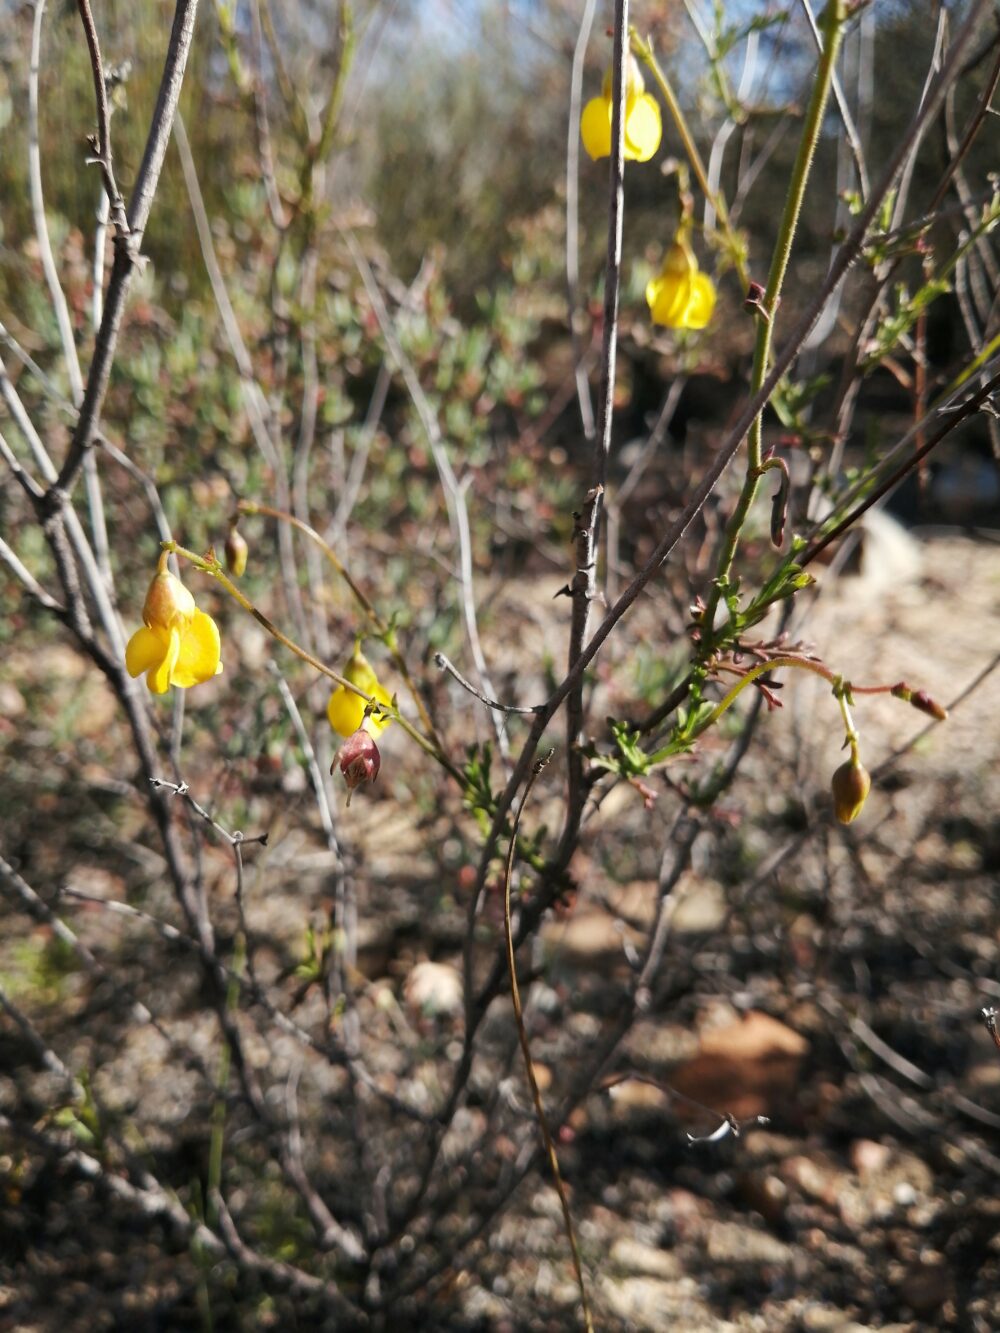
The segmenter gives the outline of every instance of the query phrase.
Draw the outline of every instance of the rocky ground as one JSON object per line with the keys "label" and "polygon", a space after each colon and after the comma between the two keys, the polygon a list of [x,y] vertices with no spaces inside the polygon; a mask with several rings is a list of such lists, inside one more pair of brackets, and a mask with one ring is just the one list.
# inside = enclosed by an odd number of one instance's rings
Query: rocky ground
{"label": "rocky ground", "polygon": [[[863,819],[845,831],[830,825],[825,788],[842,740],[821,681],[791,681],[744,764],[740,794],[705,819],[677,893],[661,989],[613,1062],[617,1080],[583,1099],[560,1134],[560,1151],[598,1329],[845,1332],[1000,1329],[1000,1056],[978,1012],[1000,998],[1000,742],[1000,668],[954,709],[951,720],[914,743],[926,719],[893,699],[864,700],[855,711],[875,785]],[[0,1330],[336,1328],[264,1287],[242,1289],[227,1270],[14,1138],[0,1138]],[[29,808],[39,828],[28,857],[34,879],[169,914],[157,895],[159,856],[140,834],[141,811],[99,753],[113,705],[66,649],[56,659],[6,660],[2,735],[14,772],[3,823],[7,846]],[[792,632],[815,643],[832,667],[855,681],[905,679],[946,701],[959,697],[1000,652],[1000,545],[949,532],[906,540],[871,538],[859,575],[827,580]],[[461,890],[425,910],[440,867],[414,850],[446,845],[451,827],[399,804],[400,782],[389,777],[379,799],[352,804],[352,838],[372,886],[359,920],[361,1007],[379,1076],[396,1091],[415,1092],[428,1048],[446,1066],[460,1026]],[[595,817],[574,872],[581,888],[572,910],[545,924],[538,946],[538,979],[530,991],[533,1054],[549,1098],[603,1030],[650,917],[657,884],[632,792],[612,793]],[[102,1102],[144,1128],[142,1148],[192,1209],[190,1182],[204,1170],[205,1108],[194,1072],[182,1070],[150,1028],[136,1026],[50,957],[50,938],[5,904],[0,980],[77,1069],[91,1063]],[[463,1253],[419,1328],[554,1331],[579,1326],[578,1299],[557,1197],[546,1177],[532,1175],[483,1238]],[[287,972],[330,867],[325,847],[295,814],[309,809],[308,793],[290,791],[247,898],[262,977],[291,997]],[[183,1003],[192,974],[178,961],[159,979],[147,937],[98,905],[71,913],[79,934],[146,989],[174,1034],[214,1060],[213,1020]],[[48,1128],[60,1098],[14,1023],[1,1022],[0,1109]],[[51,723],[75,706],[73,770],[37,783],[41,755],[61,752]],[[517,612],[524,636],[547,640],[552,590],[541,586]],[[272,1074],[294,1063],[293,1042],[256,1052]],[[60,842],[56,833],[82,801],[89,834]],[[226,852],[206,852],[221,886],[230,872]],[[473,1104],[458,1129],[474,1141],[482,1112]],[[80,727],[93,738],[89,771],[80,772]],[[716,1112],[733,1116],[742,1130],[720,1134]],[[304,997],[295,1016],[308,1024],[314,997]]]}

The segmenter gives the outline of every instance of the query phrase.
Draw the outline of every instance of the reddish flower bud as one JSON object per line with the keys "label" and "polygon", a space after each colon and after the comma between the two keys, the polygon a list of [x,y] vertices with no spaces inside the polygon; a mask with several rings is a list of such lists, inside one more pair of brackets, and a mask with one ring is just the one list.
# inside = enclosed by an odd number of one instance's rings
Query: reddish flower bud
{"label": "reddish flower bud", "polygon": [[838,768],[834,774],[831,783],[835,814],[839,822],[847,824],[853,821],[861,812],[871,787],[871,777],[859,760],[854,756]]}
{"label": "reddish flower bud", "polygon": [[924,690],[918,690],[913,692],[909,701],[913,707],[939,721],[946,721],[948,716],[947,710]]}
{"label": "reddish flower bud", "polygon": [[347,806],[349,806],[354,789],[366,782],[374,782],[380,770],[380,754],[374,740],[363,727],[353,733],[345,742],[339,751],[334,762],[340,769],[348,788]]}
{"label": "reddish flower bud", "polygon": [[762,305],[766,292],[765,287],[760,283],[756,281],[751,281],[748,286],[744,302],[745,309],[751,313],[758,310],[762,310]]}

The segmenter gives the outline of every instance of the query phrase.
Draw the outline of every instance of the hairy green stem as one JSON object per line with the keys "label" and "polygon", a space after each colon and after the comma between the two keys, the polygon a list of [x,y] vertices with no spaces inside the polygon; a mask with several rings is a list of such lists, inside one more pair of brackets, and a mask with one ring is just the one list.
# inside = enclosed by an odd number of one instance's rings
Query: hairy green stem
{"label": "hairy green stem", "polygon": [[[830,0],[825,13],[824,43],[788,192],[764,296],[761,303],[750,389],[752,399],[761,388],[767,375],[776,313],[833,78],[844,18],[844,0]],[[747,471],[741,494],[727,528],[725,542],[702,621],[704,627],[703,654],[709,653],[715,646],[713,627],[716,612],[731,571],[742,531],[757,493],[761,475],[761,443],[763,412],[762,408],[754,418],[748,433]]]}

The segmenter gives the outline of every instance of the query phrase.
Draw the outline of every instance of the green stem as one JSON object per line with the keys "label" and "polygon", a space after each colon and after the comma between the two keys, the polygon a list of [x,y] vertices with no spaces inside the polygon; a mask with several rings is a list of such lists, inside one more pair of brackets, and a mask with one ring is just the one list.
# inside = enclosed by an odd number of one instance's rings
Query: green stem
{"label": "green stem", "polygon": [[712,727],[732,705],[743,690],[757,679],[771,671],[783,668],[800,669],[812,672],[835,686],[838,679],[830,669],[821,663],[795,657],[778,657],[758,664],[747,671],[724,696],[712,711],[698,727],[694,737],[699,736]]}
{"label": "green stem", "polygon": [[856,761],[858,754],[858,745],[859,735],[853,721],[850,706],[851,687],[849,683],[838,680],[835,684],[834,692],[839,704],[844,724],[846,741],[850,744],[852,756]]}
{"label": "green stem", "polygon": [[938,396],[931,405],[932,411],[947,401],[962,385],[968,381],[977,370],[991,359],[1000,347],[1000,333],[999,331],[972,361]]}
{"label": "green stem", "polygon": [[[759,317],[750,390],[751,399],[758,393],[767,375],[775,316],[831,87],[844,17],[844,0],[830,0],[825,11],[825,39],[788,192]],[[726,531],[726,539],[702,622],[704,629],[704,652],[711,652],[715,646],[713,631],[715,614],[730,574],[741,534],[757,492],[761,474],[762,409],[753,420],[748,436],[747,472],[742,491]]]}
{"label": "green stem", "polygon": [[[782,669],[796,669],[811,672],[829,683],[838,702],[844,720],[846,739],[856,748],[858,736],[849,708],[850,699],[854,691],[869,694],[893,692],[893,686],[854,687],[822,663],[799,657],[781,656],[760,663],[748,669],[723,697],[686,740],[688,745],[714,726],[736,701],[742,692],[757,679],[772,671]],[[654,764],[663,762],[677,753],[674,745],[669,743],[661,749],[649,755],[649,763]]]}
{"label": "green stem", "polygon": [[633,27],[630,31],[631,50],[648,68],[658,87],[679,135],[692,170],[706,199],[710,202],[716,213],[720,229],[723,233],[733,262],[745,292],[750,281],[742,244],[731,225],[725,200],[721,193],[711,188],[705,166],[691,133],[682,109],[667,78],[654,53],[651,42],[644,40]]}

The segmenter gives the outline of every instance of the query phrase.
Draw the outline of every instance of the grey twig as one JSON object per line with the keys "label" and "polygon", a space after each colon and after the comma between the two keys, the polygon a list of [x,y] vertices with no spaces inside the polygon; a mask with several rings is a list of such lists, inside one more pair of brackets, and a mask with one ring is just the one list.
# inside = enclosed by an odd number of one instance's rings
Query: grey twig
{"label": "grey twig", "polygon": [[192,809],[233,847],[256,844],[267,845],[269,835],[265,833],[246,837],[241,831],[230,831],[217,821],[206,808],[201,805],[191,794],[189,785],[185,781],[175,782],[152,776],[149,780],[154,788],[165,790],[171,794],[182,797]]}
{"label": "grey twig", "polygon": [[[335,1004],[343,995],[346,1005],[343,1027],[346,1045],[351,1055],[355,1055],[358,1042],[357,1020],[347,982],[348,973],[356,967],[358,926],[355,886],[339,839],[326,779],[317,758],[311,738],[291,690],[276,663],[272,661],[268,667],[275,679],[304,756],[328,848],[334,859],[334,899],[333,926],[338,943],[331,951],[330,967],[326,979],[326,996],[330,1015]],[[334,1026],[330,1021],[328,1027],[331,1034]]]}
{"label": "grey twig", "polygon": [[435,663],[440,669],[449,673],[461,687],[492,709],[509,714],[534,715],[544,712],[545,704],[526,707],[504,704],[485,695],[466,679],[443,653],[437,652],[434,658]]}
{"label": "grey twig", "polygon": [[864,499],[830,530],[814,541],[797,561],[803,567],[815,559],[818,554],[856,523],[865,512],[891,491],[960,424],[977,414],[1000,388],[1000,373],[997,373],[955,410],[950,409],[944,422],[922,447],[915,450],[898,468],[867,494]]}
{"label": "grey twig", "polygon": [[332,1282],[323,1280],[291,1264],[263,1256],[249,1246],[240,1235],[226,1203],[218,1190],[212,1190],[210,1200],[218,1219],[219,1228],[226,1249],[241,1268],[258,1273],[302,1295],[321,1298],[326,1305],[350,1318],[354,1326],[365,1327],[368,1321]]}
{"label": "grey twig", "polygon": [[[625,106],[629,52],[628,23],[628,0],[616,0],[614,12],[613,103],[610,164],[607,254],[605,272],[602,370],[599,403],[598,430],[594,443],[591,484],[575,526],[576,572],[569,586],[572,606],[567,668],[572,672],[582,653],[587,632],[591,603],[597,594],[597,568],[600,522],[612,433],[623,229],[624,185]],[[584,760],[577,746],[583,723],[583,687],[581,674],[568,693],[566,721],[567,766],[569,792],[563,845],[575,839],[585,797],[583,786]]]}
{"label": "grey twig", "polygon": [[[442,484],[452,530],[459,550],[460,572],[460,602],[468,641],[483,690],[489,696],[495,695],[479,636],[476,609],[471,536],[466,498],[467,483],[458,481],[447,454],[440,428],[415,371],[400,342],[369,263],[350,232],[344,230],[343,235],[371,303],[387,348],[403,379],[423,428]],[[509,750],[506,734],[498,719],[493,718],[500,755],[506,761]]]}
{"label": "grey twig", "polygon": [[76,1148],[69,1147],[37,1128],[21,1125],[4,1114],[0,1114],[0,1129],[27,1141],[37,1148],[106,1189],[109,1194],[137,1210],[143,1217],[161,1219],[169,1223],[173,1231],[183,1239],[196,1237],[207,1253],[218,1256],[224,1252],[223,1244],[211,1230],[193,1219],[176,1196],[167,1192],[147,1172],[142,1185],[136,1185],[102,1165],[98,1159]]}
{"label": "grey twig", "polygon": [[566,273],[569,328],[573,352],[574,377],[584,438],[591,442],[595,435],[595,424],[590,389],[581,346],[578,322],[580,301],[579,294],[579,193],[580,115],[585,55],[593,24],[597,0],[586,0],[574,51],[571,70],[566,162]]}
{"label": "grey twig", "polygon": [[77,481],[87,453],[93,447],[117,347],[127,294],[159,180],[193,37],[198,0],[177,0],[160,86],[143,157],[127,213],[128,237],[119,237],[100,326],[78,420],[65,461],[49,493],[49,503],[54,510],[63,509]]}
{"label": "grey twig", "polygon": [[[832,89],[844,127],[846,137],[853,156],[858,177],[859,187],[862,200],[867,200],[870,189],[870,184],[861,141],[839,77],[835,71],[832,77]],[[800,0],[818,52],[822,50],[822,40],[819,28],[809,0]]]}
{"label": "grey twig", "polygon": [[61,1079],[74,1099],[81,1099],[85,1093],[83,1087],[55,1051],[50,1048],[31,1021],[13,1002],[1,984],[0,986],[0,1006],[13,1021],[44,1067]]}
{"label": "grey twig", "polygon": [[29,180],[33,220],[44,274],[56,316],[73,402],[78,405],[83,396],[83,381],[67,302],[59,280],[52,251],[45,211],[41,170],[39,131],[39,79],[41,28],[47,0],[35,0],[29,71],[29,144],[28,148]]}
{"label": "grey twig", "polygon": [[[254,441],[273,476],[277,507],[285,511],[291,511],[291,498],[285,466],[280,447],[280,429],[266,397],[257,380],[252,361],[228,292],[213,240],[211,226],[183,119],[179,114],[174,119],[173,133],[202,256],[224,332],[239,373],[241,394]],[[292,530],[286,523],[279,523],[277,531],[282,583],[294,620],[299,638],[308,645],[309,638],[299,584]]]}
{"label": "grey twig", "polygon": [[98,124],[98,135],[88,139],[95,155],[92,161],[99,165],[106,195],[109,203],[111,220],[119,237],[127,237],[130,231],[124,201],[114,176],[110,131],[110,109],[107,94],[107,85],[98,36],[89,0],[76,0],[83,26],[92,68]]}
{"label": "grey twig", "polygon": [[[0,557],[32,597],[43,607],[62,617],[66,614],[65,608],[46,592],[3,538],[0,538]],[[0,435],[0,456],[7,457],[8,448]]]}

